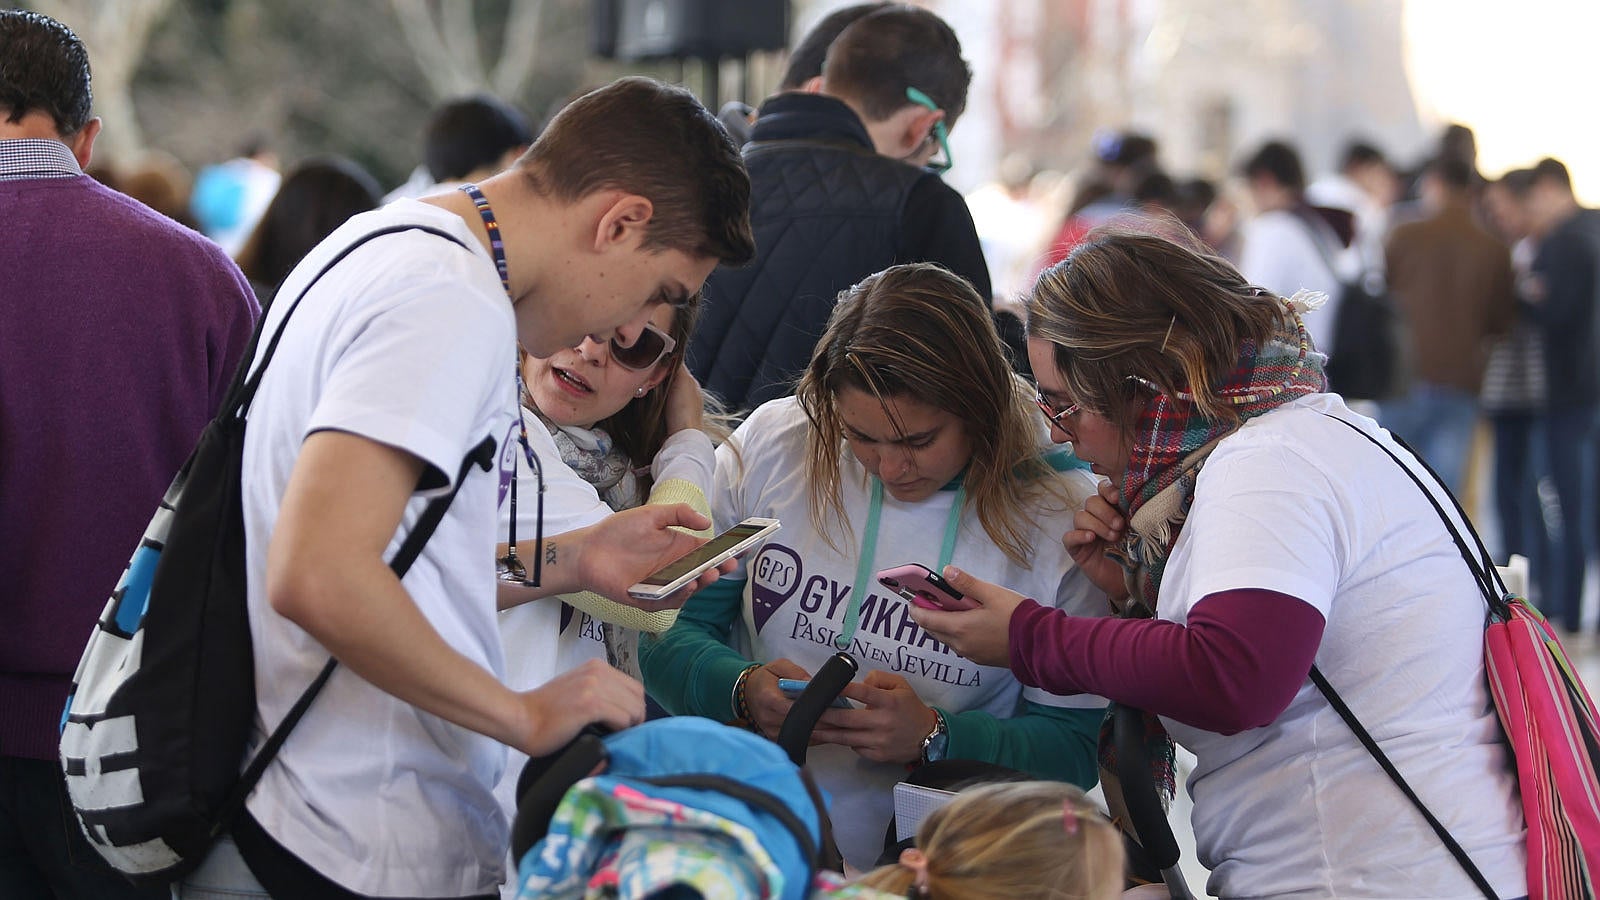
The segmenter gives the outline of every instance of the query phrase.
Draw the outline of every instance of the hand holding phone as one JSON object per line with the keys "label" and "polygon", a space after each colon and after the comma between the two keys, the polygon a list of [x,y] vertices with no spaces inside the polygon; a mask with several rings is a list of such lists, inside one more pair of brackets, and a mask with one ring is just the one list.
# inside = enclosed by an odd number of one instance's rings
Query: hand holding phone
{"label": "hand holding phone", "polygon": [[[781,692],[791,700],[797,699],[810,683],[806,680],[784,678],[779,680],[778,685]],[[839,694],[830,704],[831,708],[846,709],[854,709],[858,707],[849,699]]]}
{"label": "hand holding phone", "polygon": [[628,595],[643,600],[661,600],[694,581],[700,574],[743,552],[780,528],[778,519],[748,518],[685,555],[661,568],[629,588]]}
{"label": "hand holding phone", "polygon": [[966,597],[937,573],[925,566],[913,563],[886,569],[877,573],[878,582],[920,608],[946,611],[960,611],[974,609],[980,605],[975,600]]}

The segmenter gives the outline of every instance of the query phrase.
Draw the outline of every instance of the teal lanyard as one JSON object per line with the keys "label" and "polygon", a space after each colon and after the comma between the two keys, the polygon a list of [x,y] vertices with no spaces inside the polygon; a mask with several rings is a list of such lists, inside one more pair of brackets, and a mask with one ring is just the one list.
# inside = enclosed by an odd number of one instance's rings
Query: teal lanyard
{"label": "teal lanyard", "polygon": [[[872,476],[868,512],[854,585],[847,606],[845,622],[835,644],[839,650],[848,650],[858,629],[860,608],[868,592],[872,589],[878,531],[884,491],[882,481]],[[948,516],[936,571],[941,573],[951,561],[960,528],[960,522],[965,496],[964,483],[957,487]]]}

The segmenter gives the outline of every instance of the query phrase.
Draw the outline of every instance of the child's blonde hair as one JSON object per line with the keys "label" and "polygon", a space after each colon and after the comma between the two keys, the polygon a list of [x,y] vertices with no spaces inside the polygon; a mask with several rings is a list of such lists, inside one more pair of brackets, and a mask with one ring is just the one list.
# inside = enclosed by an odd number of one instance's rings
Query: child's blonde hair
{"label": "child's blonde hair", "polygon": [[[964,791],[948,804],[930,815],[918,830],[916,844],[926,861],[926,896],[931,900],[1116,900],[1124,887],[1124,853],[1120,836],[1112,824],[1091,805],[1078,787],[1060,782],[1030,781],[988,785]],[[861,879],[865,886],[906,897],[916,883],[917,872],[904,864],[881,867]]]}

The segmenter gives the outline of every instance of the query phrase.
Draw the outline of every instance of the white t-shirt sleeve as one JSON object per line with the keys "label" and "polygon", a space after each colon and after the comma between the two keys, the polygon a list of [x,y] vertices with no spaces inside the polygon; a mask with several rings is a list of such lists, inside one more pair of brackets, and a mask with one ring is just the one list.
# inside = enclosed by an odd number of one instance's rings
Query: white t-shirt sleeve
{"label": "white t-shirt sleeve", "polygon": [[752,412],[727,441],[715,450],[716,468],[713,490],[709,499],[718,532],[724,530],[754,514],[749,505],[758,496],[773,466],[791,465],[784,446],[784,434],[793,428],[785,424],[794,398],[784,398],[767,402]]}
{"label": "white t-shirt sleeve", "polygon": [[704,494],[710,495],[716,468],[716,449],[708,435],[696,429],[683,429],[669,436],[652,461],[652,479],[658,483],[673,479],[685,480],[699,487]]}
{"label": "white t-shirt sleeve", "polygon": [[1172,561],[1182,566],[1184,596],[1170,598],[1185,614],[1204,597],[1222,590],[1253,588],[1275,591],[1307,602],[1327,617],[1347,564],[1350,543],[1339,493],[1324,473],[1293,445],[1272,434],[1241,447],[1221,443],[1200,473],[1195,500]]}
{"label": "white t-shirt sleeve", "polygon": [[507,311],[439,289],[436,281],[412,290],[396,284],[397,298],[372,316],[347,324],[351,335],[331,361],[322,392],[307,424],[307,434],[329,429],[350,432],[418,456],[432,471],[424,476],[428,490],[443,490],[451,484],[467,451],[487,435],[478,432],[494,402],[492,392],[500,389],[509,405],[513,397],[510,374],[497,368],[507,351]]}

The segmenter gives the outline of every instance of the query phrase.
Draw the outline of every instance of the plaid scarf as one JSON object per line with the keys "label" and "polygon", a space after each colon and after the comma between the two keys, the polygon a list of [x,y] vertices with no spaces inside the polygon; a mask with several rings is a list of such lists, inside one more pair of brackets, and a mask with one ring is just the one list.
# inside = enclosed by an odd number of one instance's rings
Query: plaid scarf
{"label": "plaid scarf", "polygon": [[[1246,421],[1306,395],[1326,391],[1325,356],[1315,350],[1299,314],[1320,304],[1314,294],[1301,291],[1285,302],[1288,313],[1279,329],[1262,347],[1246,341],[1234,369],[1225,376],[1216,393],[1238,413],[1237,422],[1210,421],[1197,412],[1191,394],[1181,390],[1171,397],[1158,391],[1139,419],[1128,468],[1120,486],[1130,525],[1121,547],[1108,552],[1125,570],[1130,596],[1120,615],[1129,618],[1152,618],[1167,560],[1191,506],[1198,475],[1214,447]],[[1152,762],[1152,774],[1165,802],[1175,793],[1174,744],[1156,716],[1145,714],[1145,743]],[[1108,716],[1100,737],[1100,759],[1103,770],[1116,773]],[[1107,790],[1108,805],[1120,789]],[[1140,381],[1154,391],[1154,384]]]}

